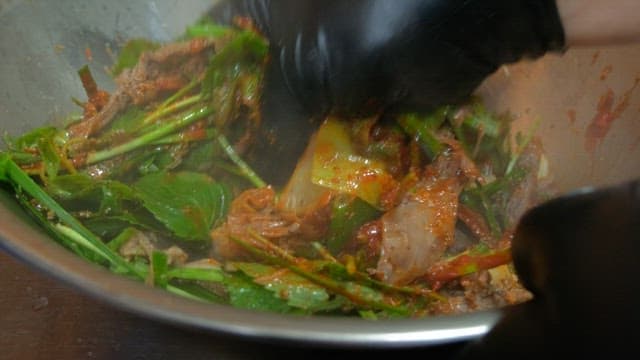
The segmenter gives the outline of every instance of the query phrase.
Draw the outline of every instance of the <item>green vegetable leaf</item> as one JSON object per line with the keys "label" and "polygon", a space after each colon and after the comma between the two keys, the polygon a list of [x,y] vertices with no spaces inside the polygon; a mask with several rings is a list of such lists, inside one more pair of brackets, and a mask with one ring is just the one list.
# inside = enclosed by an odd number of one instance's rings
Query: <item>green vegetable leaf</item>
{"label": "green vegetable leaf", "polygon": [[226,289],[229,295],[229,301],[231,305],[235,307],[253,310],[264,311],[279,313],[289,313],[294,311],[285,301],[274,295],[272,291],[266,289],[262,286],[255,283],[248,277],[241,274],[235,274],[226,280]]}
{"label": "green vegetable leaf", "polygon": [[181,165],[181,169],[188,171],[205,172],[214,167],[215,161],[221,157],[222,152],[221,148],[211,141],[207,141],[193,147],[191,151],[186,155],[184,160]]}
{"label": "green vegetable leaf", "polygon": [[169,279],[192,280],[215,282],[219,283],[223,282],[226,278],[225,273],[221,269],[217,268],[199,268],[181,267],[171,269],[167,272],[167,276]]}
{"label": "green vegetable leaf", "polygon": [[163,173],[154,173],[143,177],[136,182],[134,186],[145,207],[161,222],[178,237],[187,240],[205,241],[209,239],[209,232],[226,214],[229,204],[229,194],[224,186],[215,182],[209,177],[202,174],[187,172],[180,172],[175,174]]}
{"label": "green vegetable leaf", "polygon": [[39,142],[38,146],[44,166],[47,177],[47,181],[49,181],[57,176],[61,166],[61,160],[56,149],[56,146],[53,142],[53,138],[42,138]]}
{"label": "green vegetable leaf", "polygon": [[[145,113],[142,109],[132,106],[125,111],[114,119],[110,124],[108,132],[100,138],[109,137],[116,133],[125,134],[130,134],[136,131],[141,127],[142,127]],[[111,141],[110,137],[107,141]]]}
{"label": "green vegetable leaf", "polygon": [[400,116],[397,121],[405,132],[410,136],[414,138],[425,153],[430,159],[434,159],[443,149],[443,145],[437,137],[435,133],[444,123],[450,110],[449,107],[444,107],[429,114],[422,116],[413,113]]}
{"label": "green vegetable leaf", "polygon": [[9,155],[5,153],[0,153],[0,181],[10,182],[9,181],[9,166],[11,162]]}
{"label": "green vegetable leaf", "polygon": [[108,243],[107,242],[107,246],[112,250],[117,253],[122,245],[123,245],[135,236],[138,235],[138,230],[132,227],[128,227],[125,229]]}
{"label": "green vegetable leaf", "polygon": [[326,310],[340,305],[330,302],[330,296],[324,288],[303,277],[285,269],[280,269],[270,266],[257,263],[231,263],[232,266],[240,270],[253,279],[254,282],[262,286],[266,289],[272,292],[281,299],[286,301],[288,305],[305,310],[313,312],[319,309]]}
{"label": "green vegetable leaf", "polygon": [[[128,186],[118,181],[112,180],[99,180],[91,178],[89,175],[80,173],[69,175],[61,175],[50,181],[47,185],[47,191],[53,196],[62,200],[82,200],[86,201],[90,198],[95,198],[99,199],[98,203],[102,203],[102,195],[107,198],[115,198],[120,201],[125,200],[133,201],[137,199],[134,191]],[[115,199],[107,199],[108,204],[114,204]]]}
{"label": "green vegetable leaf", "polygon": [[360,227],[367,222],[373,220],[382,214],[380,211],[356,197],[343,195],[335,198],[332,203],[332,207],[331,220],[327,237],[327,247],[331,253],[337,254],[342,248],[355,234]]}
{"label": "green vegetable leaf", "polygon": [[111,72],[113,76],[118,76],[124,69],[133,68],[137,64],[140,57],[144,52],[157,49],[161,45],[146,39],[132,39],[127,42],[120,52],[119,56],[114,66],[112,67]]}
{"label": "green vegetable leaf", "polygon": [[242,72],[242,68],[252,67],[263,64],[268,53],[268,44],[264,38],[252,31],[242,31],[212,57],[203,82],[202,89],[203,94],[207,96],[212,93],[214,89],[233,79],[237,78]]}
{"label": "green vegetable leaf", "polygon": [[167,272],[169,268],[168,262],[168,258],[167,254],[161,251],[153,251],[151,255],[151,261],[150,266],[151,268],[152,282],[155,286],[164,287],[167,285],[168,281]]}
{"label": "green vegetable leaf", "polygon": [[24,134],[17,138],[9,141],[9,146],[11,149],[18,150],[33,149],[37,147],[41,139],[46,138],[52,138],[56,136],[60,131],[54,127],[41,127],[33,130]]}
{"label": "green vegetable leaf", "polygon": [[235,30],[230,27],[217,24],[213,22],[209,19],[206,18],[193,25],[188,26],[185,32],[184,38],[189,39],[203,37],[218,38],[229,34]]}

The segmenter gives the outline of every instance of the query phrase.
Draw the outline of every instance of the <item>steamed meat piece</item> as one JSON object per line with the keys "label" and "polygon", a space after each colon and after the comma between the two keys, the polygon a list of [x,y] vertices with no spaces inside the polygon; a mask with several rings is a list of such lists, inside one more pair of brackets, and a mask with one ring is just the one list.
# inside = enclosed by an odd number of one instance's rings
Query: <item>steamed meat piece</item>
{"label": "steamed meat piece", "polygon": [[385,214],[381,219],[383,230],[380,256],[377,266],[377,275],[385,282],[397,285],[407,284],[425,273],[434,263],[438,261],[453,242],[457,217],[458,199],[465,180],[464,172],[460,167],[462,159],[456,152],[450,152],[440,156],[435,162],[427,168],[425,178],[416,184],[413,190],[409,192],[398,206]]}

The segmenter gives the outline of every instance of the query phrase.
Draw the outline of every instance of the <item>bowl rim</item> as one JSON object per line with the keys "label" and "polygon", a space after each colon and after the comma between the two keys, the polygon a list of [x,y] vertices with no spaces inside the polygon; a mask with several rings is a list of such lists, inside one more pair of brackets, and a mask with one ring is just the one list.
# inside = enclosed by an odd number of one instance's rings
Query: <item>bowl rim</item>
{"label": "bowl rim", "polygon": [[4,204],[0,204],[0,248],[30,266],[98,300],[125,311],[147,318],[189,329],[198,330],[214,334],[225,334],[253,340],[327,346],[343,348],[373,347],[380,348],[398,348],[439,345],[476,339],[487,333],[500,317],[500,310],[496,309],[458,315],[446,315],[417,319],[405,319],[373,321],[357,318],[287,315],[247,310],[224,305],[199,303],[112,273],[105,269],[80,258],[54,241],[42,230],[30,224]]}

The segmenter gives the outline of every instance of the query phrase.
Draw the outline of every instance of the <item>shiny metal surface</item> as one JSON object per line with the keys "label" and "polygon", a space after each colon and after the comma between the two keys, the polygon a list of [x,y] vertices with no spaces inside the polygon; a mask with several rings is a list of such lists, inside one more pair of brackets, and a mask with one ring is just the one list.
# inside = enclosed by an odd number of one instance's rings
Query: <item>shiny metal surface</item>
{"label": "shiny metal surface", "polygon": [[[0,1],[0,125],[0,130],[14,135],[46,123],[61,124],[69,113],[78,110],[69,99],[73,96],[82,98],[83,92],[75,71],[88,62],[100,84],[108,89],[110,80],[103,70],[126,39],[136,36],[168,41],[181,32],[185,25],[195,20],[213,2],[204,0],[111,1],[35,0],[25,1]],[[602,185],[640,176],[640,95],[631,90],[640,73],[640,47],[571,51],[561,56],[549,56],[543,60],[506,67],[486,82],[480,91],[494,110],[512,110],[521,125],[540,120],[539,128],[559,190],[563,192],[589,185]],[[321,344],[342,347],[399,347],[436,344],[475,338],[487,332],[499,317],[499,312],[485,312],[453,317],[439,317],[418,320],[370,321],[355,319],[319,317],[297,317],[253,312],[185,300],[111,274],[105,270],[86,263],[53,242],[27,218],[8,192],[0,189],[0,247],[31,265],[115,306],[149,318],[198,329],[266,340]],[[593,152],[585,151],[585,131],[597,114],[599,98],[609,90],[613,91],[616,106],[628,90],[628,106],[611,125],[610,132]]]}

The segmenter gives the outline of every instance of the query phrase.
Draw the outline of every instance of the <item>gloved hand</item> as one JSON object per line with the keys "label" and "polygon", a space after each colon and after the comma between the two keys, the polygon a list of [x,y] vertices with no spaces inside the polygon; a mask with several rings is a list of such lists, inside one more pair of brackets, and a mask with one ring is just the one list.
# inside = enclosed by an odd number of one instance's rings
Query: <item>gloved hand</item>
{"label": "gloved hand", "polygon": [[564,33],[554,0],[364,0],[356,1],[334,0],[224,0],[210,12],[215,19],[228,21],[238,15],[251,17],[271,42],[273,63],[290,92],[312,114],[323,114],[329,111],[348,114],[380,110],[389,106],[406,106],[423,110],[446,103],[454,103],[466,97],[490,74],[503,64],[516,61],[525,56],[536,57],[548,51],[563,49]]}
{"label": "gloved hand", "polygon": [[640,259],[640,180],[616,186],[557,199],[533,209],[524,216],[517,229],[512,245],[515,268],[523,284],[534,293],[534,300],[509,310],[504,317],[486,337],[466,348],[461,359],[508,358],[553,358],[566,353],[576,356],[586,355],[590,358],[611,357],[615,354],[625,354],[635,350],[639,338],[635,327],[640,321],[640,283],[638,279]]}
{"label": "gloved hand", "polygon": [[[554,0],[321,0],[221,0],[209,13],[212,19],[229,24],[235,16],[250,17],[271,43],[271,66],[268,70],[263,98],[264,137],[271,141],[255,151],[258,157],[248,159],[249,163],[272,184],[284,182],[304,149],[319,119],[328,113],[350,116],[362,115],[401,108],[428,110],[441,104],[451,104],[465,99],[490,74],[503,64],[515,61],[525,56],[536,57],[548,51],[563,49],[564,33]],[[272,159],[279,159],[278,171],[274,172]]]}

